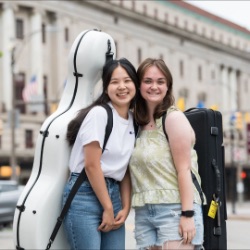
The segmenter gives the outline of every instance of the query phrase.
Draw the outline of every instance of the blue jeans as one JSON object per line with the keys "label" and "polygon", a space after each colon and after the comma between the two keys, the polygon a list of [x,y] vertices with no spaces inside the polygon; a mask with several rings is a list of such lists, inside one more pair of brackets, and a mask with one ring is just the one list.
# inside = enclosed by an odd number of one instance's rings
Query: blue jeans
{"label": "blue jeans", "polygon": [[[125,249],[125,225],[121,226],[119,229],[106,232],[102,232],[97,229],[102,221],[103,209],[88,180],[85,180],[80,187],[72,202],[64,221],[64,229],[66,233],[68,241],[72,249],[78,250],[87,249],[92,249],[96,250],[101,249]],[[106,178],[106,184],[113,206],[115,217],[122,208],[121,200],[120,196],[119,183],[110,178]],[[76,174],[71,174],[71,175],[64,189],[63,204],[64,204],[71,189],[77,178]]]}

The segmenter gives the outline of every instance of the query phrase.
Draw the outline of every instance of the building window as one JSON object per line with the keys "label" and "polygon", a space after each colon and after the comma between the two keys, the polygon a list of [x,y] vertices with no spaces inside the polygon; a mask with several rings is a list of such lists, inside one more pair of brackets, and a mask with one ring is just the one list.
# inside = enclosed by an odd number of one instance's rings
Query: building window
{"label": "building window", "polygon": [[23,100],[23,96],[22,94],[25,87],[25,74],[23,73],[17,73],[19,74],[15,74],[14,80],[15,92],[15,100],[20,103],[17,103],[15,106],[15,108],[19,109],[20,113],[24,114],[26,110],[25,109],[25,104],[20,102],[24,101]]}
{"label": "building window", "polygon": [[146,15],[147,15],[147,5],[145,3],[143,6],[143,14]]}
{"label": "building window", "polygon": [[195,23],[193,26],[193,30],[196,34],[197,30],[197,25]]}
{"label": "building window", "polygon": [[65,41],[65,42],[69,42],[69,29],[67,27],[64,29]]}
{"label": "building window", "polygon": [[220,34],[219,38],[220,42],[223,42],[223,34]]}
{"label": "building window", "polygon": [[211,73],[211,79],[214,80],[215,80],[216,76],[215,74],[215,70],[212,70]]}
{"label": "building window", "polygon": [[154,9],[154,19],[158,19],[158,10],[156,9]]}
{"label": "building window", "polygon": [[245,84],[245,88],[243,89],[245,89],[245,93],[248,93],[249,89],[249,85],[247,80],[246,79],[244,86]]}
{"label": "building window", "polygon": [[45,115],[49,115],[48,104],[49,106],[48,99],[48,79],[46,75],[43,76],[43,80],[44,96],[44,111]]}
{"label": "building window", "polygon": [[137,52],[138,58],[138,64],[140,64],[142,59],[142,55],[141,48],[138,48]]}
{"label": "building window", "polygon": [[114,23],[117,24],[118,24],[118,16],[114,16]]}
{"label": "building window", "polygon": [[28,148],[33,148],[33,131],[31,130],[25,130],[25,147]]}
{"label": "building window", "polygon": [[185,98],[183,99],[187,99],[189,96],[189,90],[186,88],[182,88],[181,90],[180,88],[179,95],[179,96]]}
{"label": "building window", "polygon": [[204,26],[202,29],[202,35],[205,36],[206,36],[206,28]]}
{"label": "building window", "polygon": [[16,38],[19,39],[23,39],[24,37],[24,29],[23,20],[21,19],[16,19]]}
{"label": "building window", "polygon": [[135,11],[135,0],[132,0],[132,10]]}
{"label": "building window", "polygon": [[174,24],[177,26],[178,25],[178,21],[179,21],[177,16],[175,16],[174,20]]}
{"label": "building window", "polygon": [[46,25],[44,24],[42,24],[42,43],[45,44],[46,42]]}
{"label": "building window", "polygon": [[214,39],[215,35],[215,33],[213,29],[211,32],[211,38]]}
{"label": "building window", "polygon": [[198,80],[201,81],[202,81],[202,68],[199,64],[198,69]]}
{"label": "building window", "polygon": [[236,48],[239,49],[240,49],[240,41],[238,39],[236,42]]}
{"label": "building window", "polygon": [[4,120],[0,119],[0,148],[2,148],[2,138],[4,123],[3,125],[3,121]]}
{"label": "building window", "polygon": [[207,98],[206,93],[202,92],[201,91],[198,95],[198,101],[204,103],[205,103]]}
{"label": "building window", "polygon": [[182,60],[179,62],[179,69],[180,77],[183,77],[184,75],[184,64]]}
{"label": "building window", "polygon": [[165,13],[165,23],[169,22],[168,21],[168,13]]}
{"label": "building window", "polygon": [[114,43],[115,41],[116,53],[116,58],[119,58],[118,49],[118,43],[115,39]]}
{"label": "building window", "polygon": [[184,29],[186,29],[187,31],[188,27],[188,21],[186,19],[184,22]]}

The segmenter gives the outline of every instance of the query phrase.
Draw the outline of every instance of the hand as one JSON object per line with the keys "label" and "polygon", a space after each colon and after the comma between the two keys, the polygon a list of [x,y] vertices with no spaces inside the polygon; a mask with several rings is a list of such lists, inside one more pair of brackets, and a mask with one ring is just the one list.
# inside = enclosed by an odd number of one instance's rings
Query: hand
{"label": "hand", "polygon": [[189,218],[187,217],[181,216],[180,220],[179,231],[179,232],[183,239],[183,243],[186,244],[191,244],[192,239],[195,237],[196,231],[194,221],[194,217]]}
{"label": "hand", "polygon": [[126,219],[128,215],[128,213],[123,210],[120,210],[117,215],[116,215],[114,224],[113,229],[113,230],[117,229],[122,226],[125,222]]}
{"label": "hand", "polygon": [[114,216],[113,209],[111,210],[104,210],[102,218],[102,222],[98,228],[98,230],[104,232],[108,232],[113,229],[114,221],[115,223],[114,219]]}

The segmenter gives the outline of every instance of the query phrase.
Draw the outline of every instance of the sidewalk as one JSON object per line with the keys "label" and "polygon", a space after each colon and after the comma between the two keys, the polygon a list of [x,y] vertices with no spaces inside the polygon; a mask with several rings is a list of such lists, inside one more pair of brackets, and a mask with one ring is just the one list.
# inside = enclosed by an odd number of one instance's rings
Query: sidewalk
{"label": "sidewalk", "polygon": [[233,208],[233,204],[231,202],[227,202],[227,212],[228,220],[250,220],[250,203],[249,201],[245,201],[243,202],[236,202]]}
{"label": "sidewalk", "polygon": [[[235,205],[235,213],[233,213],[232,208],[232,204],[229,202],[227,202],[227,211],[228,219],[226,223],[227,225],[227,236],[228,248],[233,250],[238,249],[249,249],[250,244],[250,240],[247,232],[249,232],[250,228],[250,201],[242,203],[236,202]],[[126,224],[126,249],[135,250],[135,242],[133,230],[134,230],[134,210],[132,209],[127,219]],[[0,250],[14,250],[15,248],[13,241],[13,236],[12,227],[5,228],[0,231]]]}

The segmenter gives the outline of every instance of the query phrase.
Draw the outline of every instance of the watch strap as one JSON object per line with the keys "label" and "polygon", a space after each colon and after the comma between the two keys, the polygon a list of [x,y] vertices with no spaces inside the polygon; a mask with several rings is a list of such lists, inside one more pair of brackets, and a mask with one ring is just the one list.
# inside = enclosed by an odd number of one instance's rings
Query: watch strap
{"label": "watch strap", "polygon": [[194,215],[194,210],[185,210],[187,211],[182,211],[181,214],[181,216],[188,217],[193,217]]}

